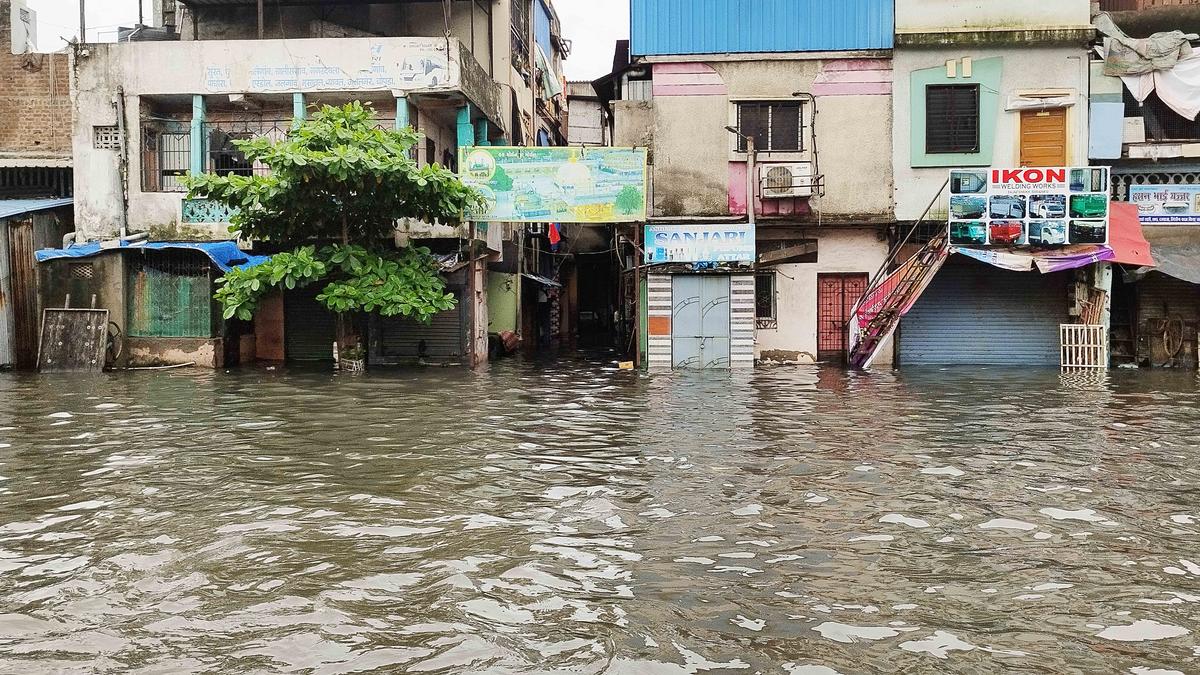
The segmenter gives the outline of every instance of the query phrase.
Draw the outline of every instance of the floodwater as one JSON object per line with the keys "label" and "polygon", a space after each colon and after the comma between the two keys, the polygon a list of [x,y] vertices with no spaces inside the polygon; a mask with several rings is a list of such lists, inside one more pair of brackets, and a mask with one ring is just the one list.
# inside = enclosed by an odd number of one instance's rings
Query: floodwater
{"label": "floodwater", "polygon": [[509,361],[478,374],[447,369],[378,371],[361,376],[279,371],[121,373],[88,379],[0,373],[0,673],[163,673],[315,672],[671,674],[679,673],[1042,672],[1197,672],[1200,668],[1200,401],[1194,374],[1117,372],[1106,378],[1065,378],[1052,370],[934,370],[864,375],[812,368],[763,369],[751,374],[682,373],[650,377],[583,360],[543,364]]}

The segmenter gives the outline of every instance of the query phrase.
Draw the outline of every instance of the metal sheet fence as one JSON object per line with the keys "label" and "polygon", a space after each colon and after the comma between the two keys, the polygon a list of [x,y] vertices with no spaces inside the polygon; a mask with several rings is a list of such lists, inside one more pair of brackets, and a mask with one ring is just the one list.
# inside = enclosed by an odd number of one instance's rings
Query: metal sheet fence
{"label": "metal sheet fence", "polygon": [[212,337],[213,320],[211,266],[205,257],[197,253],[172,251],[135,254],[129,256],[127,292],[128,312],[127,334],[136,337],[186,337],[205,338]]}

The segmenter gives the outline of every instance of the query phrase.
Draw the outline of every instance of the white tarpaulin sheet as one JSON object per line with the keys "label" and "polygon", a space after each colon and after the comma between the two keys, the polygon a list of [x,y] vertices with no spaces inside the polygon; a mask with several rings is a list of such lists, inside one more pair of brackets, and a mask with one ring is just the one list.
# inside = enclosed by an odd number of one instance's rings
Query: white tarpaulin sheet
{"label": "white tarpaulin sheet", "polygon": [[1144,102],[1152,92],[1157,92],[1159,98],[1176,113],[1190,120],[1195,120],[1200,111],[1200,55],[1194,55],[1177,62],[1172,69],[1140,75],[1122,76],[1124,84],[1139,102]]}

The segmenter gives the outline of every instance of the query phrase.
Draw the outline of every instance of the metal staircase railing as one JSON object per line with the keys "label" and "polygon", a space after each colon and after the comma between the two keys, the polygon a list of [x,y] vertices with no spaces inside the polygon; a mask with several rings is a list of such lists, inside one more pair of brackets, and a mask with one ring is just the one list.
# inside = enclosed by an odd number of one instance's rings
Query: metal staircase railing
{"label": "metal staircase railing", "polygon": [[940,199],[948,186],[948,180],[900,242],[895,245],[853,310],[850,325],[850,345],[849,364],[857,368],[868,368],[899,324],[901,317],[908,312],[945,261],[949,254],[948,234],[943,232],[932,239],[918,252],[891,272],[886,272]]}

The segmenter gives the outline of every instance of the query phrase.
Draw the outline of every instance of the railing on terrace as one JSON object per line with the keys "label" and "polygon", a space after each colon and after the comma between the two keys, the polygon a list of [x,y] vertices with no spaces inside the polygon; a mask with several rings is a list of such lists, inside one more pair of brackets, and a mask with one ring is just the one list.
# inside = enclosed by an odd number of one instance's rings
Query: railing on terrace
{"label": "railing on terrace", "polygon": [[[142,124],[142,190],[148,192],[187,192],[181,179],[191,170],[192,141],[190,124],[185,120],[158,120]],[[284,140],[295,120],[289,118],[219,121],[206,122],[203,126],[205,148],[204,171],[222,174],[249,175],[266,175],[271,170],[263,164],[249,161],[236,146],[235,141],[266,137],[276,142]],[[378,118],[375,128],[392,129],[395,125],[395,118]]]}

